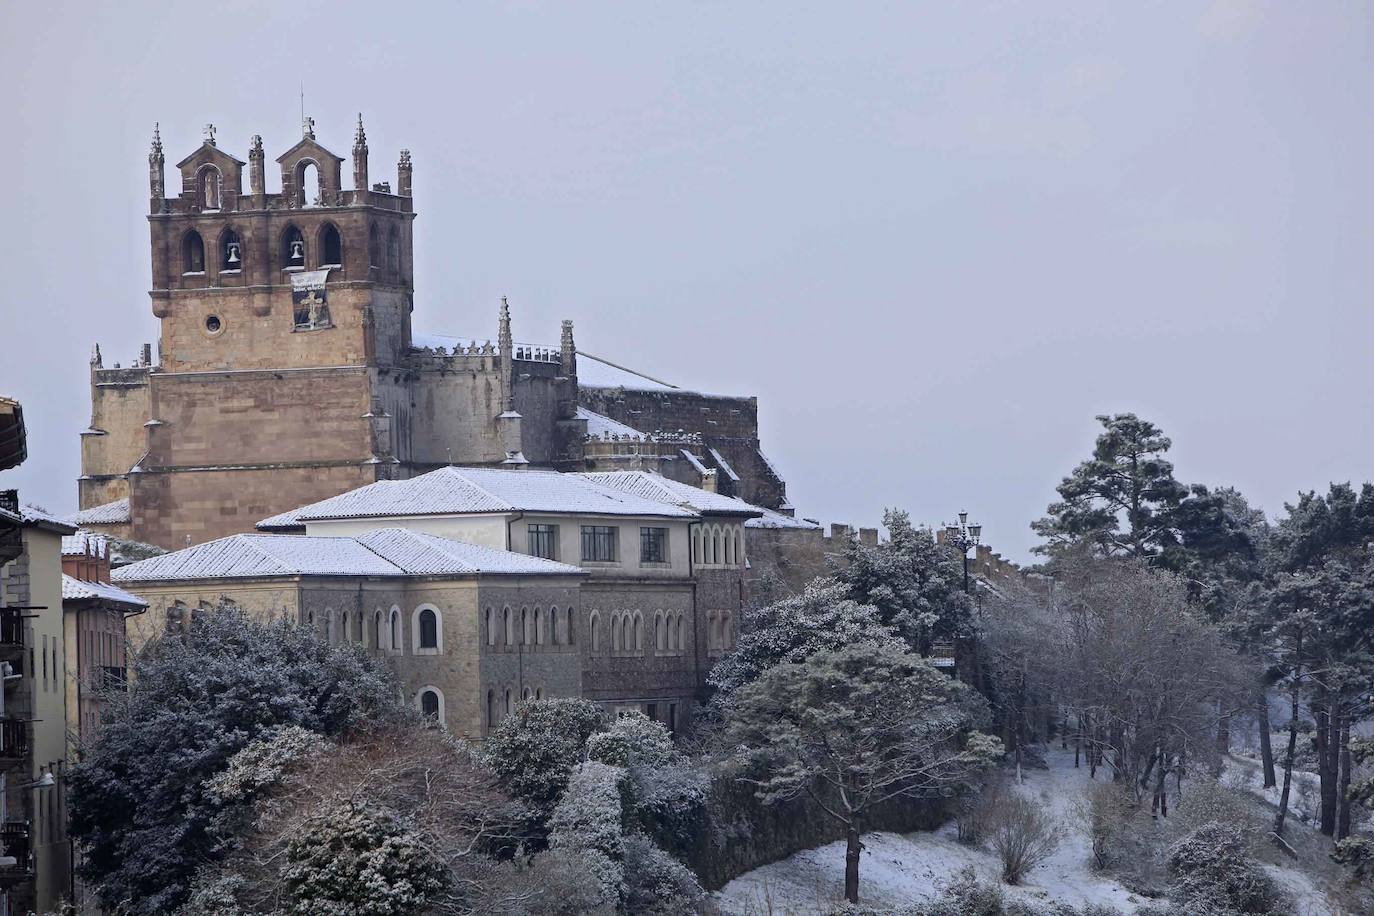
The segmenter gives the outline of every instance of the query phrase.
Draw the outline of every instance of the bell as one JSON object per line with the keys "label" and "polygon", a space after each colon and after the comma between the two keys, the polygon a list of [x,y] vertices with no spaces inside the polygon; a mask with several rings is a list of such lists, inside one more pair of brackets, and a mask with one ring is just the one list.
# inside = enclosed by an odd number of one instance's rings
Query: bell
{"label": "bell", "polygon": [[291,243],[291,249],[290,260],[295,261],[303,261],[304,257],[303,250],[303,241],[294,239]]}
{"label": "bell", "polygon": [[228,252],[227,263],[231,264],[237,264],[240,262],[239,249],[239,244],[235,242],[231,242],[228,246]]}

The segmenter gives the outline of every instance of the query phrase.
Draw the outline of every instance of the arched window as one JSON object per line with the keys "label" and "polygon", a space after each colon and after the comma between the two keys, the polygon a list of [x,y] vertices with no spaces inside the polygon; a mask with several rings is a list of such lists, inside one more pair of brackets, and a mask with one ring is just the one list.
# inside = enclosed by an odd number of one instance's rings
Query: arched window
{"label": "arched window", "polygon": [[199,233],[194,230],[189,230],[183,238],[183,265],[184,273],[191,274],[205,273],[205,260],[204,243]]}
{"label": "arched window", "polygon": [[590,650],[594,654],[600,652],[600,640],[599,613],[593,610],[589,616]]}
{"label": "arched window", "polygon": [[525,645],[534,645],[535,615],[532,615],[528,607],[522,607],[521,611],[522,629],[522,638]]}
{"label": "arched window", "polygon": [[366,646],[366,636],[364,622],[364,612],[359,610],[356,617],[356,639],[359,645]]}
{"label": "arched window", "polygon": [[734,535],[732,528],[726,528],[724,534],[725,556],[725,563],[728,565],[736,565]]}
{"label": "arched window", "polygon": [[389,231],[387,245],[387,270],[393,276],[398,276],[400,271],[400,250],[399,235],[396,228],[392,227]]}
{"label": "arched window", "polygon": [[415,609],[412,625],[415,640],[414,653],[419,654],[437,654],[441,649],[441,632],[439,616],[437,609],[431,605],[421,605]]}
{"label": "arched window", "polygon": [[497,712],[496,705],[495,691],[489,689],[487,693],[486,708],[486,718],[488,727],[494,727],[496,723]]}
{"label": "arched window", "polygon": [[297,206],[301,208],[326,204],[323,198],[324,189],[320,171],[316,163],[309,159],[303,159],[297,164],[295,172],[297,181]]}
{"label": "arched window", "polygon": [[441,720],[442,702],[442,696],[436,688],[428,687],[420,691],[418,697],[420,710],[425,717],[431,717],[437,720]]}
{"label": "arched window", "polygon": [[717,650],[719,643],[719,631],[718,616],[716,611],[709,611],[707,615],[708,651],[713,652]]}
{"label": "arched window", "polygon": [[679,652],[685,650],[685,619],[683,614],[678,613],[676,623],[676,647]]}
{"label": "arched window", "polygon": [[284,268],[304,268],[307,262],[305,240],[300,229],[293,225],[288,227],[283,234],[282,255],[282,263]]}
{"label": "arched window", "polygon": [[534,697],[536,701],[542,701],[544,698],[544,693],[542,687],[538,687],[535,691]]}
{"label": "arched window", "polygon": [[525,687],[522,694],[522,701],[528,702],[533,699],[533,692],[529,687]]}
{"label": "arched window", "polygon": [[512,692],[508,687],[504,692],[504,712],[507,717],[513,712],[513,697]]}
{"label": "arched window", "polygon": [[569,646],[575,644],[574,608],[568,608],[566,611],[566,642]]}
{"label": "arched window", "polygon": [[341,236],[337,228],[332,224],[326,223],[321,232],[321,239],[322,265],[329,265],[342,266],[343,261]]}
{"label": "arched window", "polygon": [[692,534],[691,553],[693,562],[699,565],[703,562],[701,544],[702,546],[702,533],[700,527],[693,527]]}
{"label": "arched window", "polygon": [[485,618],[486,628],[487,645],[494,646],[497,644],[497,628],[498,624],[496,614],[494,608],[489,606],[486,610]]}
{"label": "arched window", "polygon": [[242,266],[242,246],[238,236],[232,229],[226,229],[221,238],[220,251],[221,255],[220,272],[239,271]]}
{"label": "arched window", "polygon": [[618,614],[612,613],[610,619],[611,651],[618,651],[621,647],[621,639],[620,618]]}
{"label": "arched window", "polygon": [[374,268],[381,269],[384,263],[382,254],[380,233],[377,226],[374,222],[369,228],[368,252],[369,254],[369,266]]}
{"label": "arched window", "polygon": [[536,607],[532,615],[533,619],[532,624],[534,632],[534,643],[537,645],[544,645],[546,636],[544,618],[543,613],[540,608]]}
{"label": "arched window", "polygon": [[198,202],[202,210],[219,210],[221,206],[221,176],[219,171],[215,166],[207,164],[201,167],[197,175],[197,192]]}
{"label": "arched window", "polygon": [[382,611],[379,609],[374,612],[373,633],[373,648],[380,650],[385,648]]}
{"label": "arched window", "polygon": [[315,625],[315,616],[313,610],[308,612],[306,620],[307,625],[313,632]]}
{"label": "arched window", "polygon": [[731,628],[731,616],[728,611],[721,614],[721,640],[720,645],[722,650],[729,651],[733,646],[733,636]]}
{"label": "arched window", "polygon": [[399,608],[393,607],[390,613],[390,641],[389,646],[392,651],[398,653],[402,651],[403,646],[401,616]]}
{"label": "arched window", "polygon": [[655,613],[654,622],[655,647],[657,651],[661,652],[665,651],[669,648],[664,617],[661,611]]}
{"label": "arched window", "polygon": [[641,613],[637,612],[634,614],[633,627],[633,649],[637,652],[643,651],[643,618]]}
{"label": "arched window", "polygon": [[514,641],[512,611],[510,607],[506,606],[503,610],[503,626],[505,638],[505,645],[512,645]]}

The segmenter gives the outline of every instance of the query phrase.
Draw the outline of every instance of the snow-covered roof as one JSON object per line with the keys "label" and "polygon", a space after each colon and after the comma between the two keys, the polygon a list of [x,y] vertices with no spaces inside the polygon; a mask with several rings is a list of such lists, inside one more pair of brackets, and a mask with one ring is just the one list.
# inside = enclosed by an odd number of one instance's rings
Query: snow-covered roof
{"label": "snow-covered roof", "polygon": [[257,530],[275,532],[305,531],[305,523],[298,518],[299,513],[310,506],[295,508],[259,521],[254,526]]}
{"label": "snow-covered roof", "polygon": [[735,498],[712,492],[667,478],[661,475],[645,471],[610,471],[606,472],[585,472],[578,475],[606,487],[647,499],[658,501],[688,509],[701,514],[745,516],[749,517],[761,515],[765,510]]}
{"label": "snow-covered roof", "polygon": [[286,576],[364,576],[395,577],[441,575],[579,575],[583,572],[576,567],[511,552],[491,549],[398,528],[384,528],[351,537],[251,534],[238,534],[135,563],[115,571],[111,578],[123,582],[232,578],[268,578]]}
{"label": "snow-covered roof", "polygon": [[76,526],[55,515],[37,507],[29,505],[20,505],[20,515],[24,524],[40,527],[65,535],[73,534],[78,530]]}
{"label": "snow-covered roof", "polygon": [[519,512],[604,516],[692,517],[694,512],[599,486],[579,475],[530,469],[508,470],[501,469],[445,467],[411,479],[380,481],[264,521],[280,527],[292,518],[298,523],[344,518],[384,518],[428,515],[454,515]]}
{"label": "snow-covered roof", "polygon": [[716,461],[720,469],[723,470],[730,479],[735,482],[739,482],[741,479],[724,457],[715,447],[709,449],[710,454]]}
{"label": "snow-covered roof", "polygon": [[131,521],[130,502],[127,497],[101,505],[82,510],[67,516],[65,520],[77,526],[126,523]]}
{"label": "snow-covered roof", "polygon": [[[640,373],[579,351],[577,355],[577,374],[580,387],[601,388],[623,388],[633,390],[662,391],[677,390],[676,386],[664,383]],[[444,349],[451,350],[456,347],[465,349],[484,343],[480,339],[415,331],[412,334],[412,346],[416,348]],[[517,344],[517,349],[524,347],[528,349],[559,352],[559,346]]]}
{"label": "snow-covered roof", "polygon": [[752,518],[745,522],[745,528],[772,529],[796,529],[819,530],[823,527],[818,523],[808,519],[792,517],[770,509],[761,509],[762,516],[758,518]]}
{"label": "snow-covered roof", "polygon": [[648,439],[647,434],[634,428],[613,419],[579,406],[576,412],[576,419],[587,420],[587,435],[592,438],[605,439],[631,439],[641,441]]}
{"label": "snow-covered roof", "polygon": [[400,528],[387,528],[373,530],[357,536],[357,541],[410,575],[477,574],[492,575],[553,574],[584,575],[579,567],[514,552],[490,548]]}
{"label": "snow-covered roof", "polygon": [[107,539],[101,534],[88,531],[78,530],[74,535],[63,536],[61,552],[63,556],[84,556],[88,555],[103,556],[107,548]]}
{"label": "snow-covered roof", "polygon": [[112,584],[79,580],[67,574],[62,575],[62,597],[64,601],[72,600],[95,599],[132,607],[146,608],[148,606],[145,600]]}

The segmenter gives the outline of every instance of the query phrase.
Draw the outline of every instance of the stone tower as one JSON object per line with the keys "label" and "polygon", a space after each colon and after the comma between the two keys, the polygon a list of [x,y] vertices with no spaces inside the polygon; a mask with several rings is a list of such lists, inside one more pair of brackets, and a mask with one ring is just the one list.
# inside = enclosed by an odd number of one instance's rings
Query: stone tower
{"label": "stone tower", "polygon": [[398,445],[390,407],[405,397],[398,375],[411,345],[413,203],[409,152],[401,153],[395,194],[386,183],[366,187],[368,148],[360,116],[353,148],[353,188],[342,187],[342,161],[316,139],[313,120],[304,120],[301,139],[278,157],[281,193],[267,194],[262,140],[252,137],[247,164],[220,148],[211,124],[198,148],[179,162],[179,194],[166,196],[161,138],[155,133],[149,160],[152,310],[160,322],[159,364],[146,357],[130,368],[106,370],[97,356],[92,365],[92,424],[83,434],[83,475],[79,484],[82,508],[129,498],[129,534],[169,548],[248,529],[264,516],[395,474]]}

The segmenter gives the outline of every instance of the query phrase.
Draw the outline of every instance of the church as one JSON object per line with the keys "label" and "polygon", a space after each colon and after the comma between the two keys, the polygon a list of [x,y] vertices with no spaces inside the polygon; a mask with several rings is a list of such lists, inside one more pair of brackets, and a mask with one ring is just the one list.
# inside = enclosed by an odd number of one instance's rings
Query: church
{"label": "church", "polygon": [[424,332],[414,329],[412,161],[409,151],[400,149],[394,181],[371,181],[368,141],[360,115],[351,150],[351,187],[344,187],[344,160],[317,140],[313,119],[304,119],[300,141],[276,157],[281,190],[269,194],[262,138],[251,137],[246,162],[220,147],[213,126],[207,126],[202,144],[174,165],[180,182],[169,194],[161,138],[155,130],[148,159],[152,312],[161,324],[156,350],[148,344],[131,364],[106,366],[97,346],[90,365],[92,420],[82,435],[77,524],[104,534],[173,550],[253,530],[258,521],[380,481],[409,479],[448,466],[584,472],[639,469],[758,506],[776,526],[790,524],[785,482],[760,448],[756,398],[702,393],[578,350],[570,320],[542,343],[517,343],[508,304],[500,303],[494,336]]}

